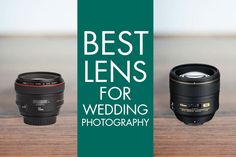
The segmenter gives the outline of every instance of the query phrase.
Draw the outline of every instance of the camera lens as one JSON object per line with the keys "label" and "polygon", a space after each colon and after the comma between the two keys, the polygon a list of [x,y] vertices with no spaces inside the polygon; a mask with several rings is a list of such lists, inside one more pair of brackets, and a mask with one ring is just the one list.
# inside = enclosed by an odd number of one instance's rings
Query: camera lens
{"label": "camera lens", "polygon": [[188,125],[200,125],[212,119],[215,113],[219,107],[219,102],[220,80],[220,75],[219,70],[215,67],[209,65],[201,64],[183,64],[185,65],[180,65],[173,68],[170,72],[169,87],[170,85],[170,106],[173,111],[178,119]]}
{"label": "camera lens", "polygon": [[31,125],[45,125],[54,124],[56,121],[56,117],[59,113],[60,108],[64,101],[63,96],[64,98],[64,92],[65,84],[63,79],[60,74],[49,72],[30,72],[28,73],[24,73],[19,75],[15,82],[16,98],[16,103],[19,108],[20,113],[24,116],[24,123]]}

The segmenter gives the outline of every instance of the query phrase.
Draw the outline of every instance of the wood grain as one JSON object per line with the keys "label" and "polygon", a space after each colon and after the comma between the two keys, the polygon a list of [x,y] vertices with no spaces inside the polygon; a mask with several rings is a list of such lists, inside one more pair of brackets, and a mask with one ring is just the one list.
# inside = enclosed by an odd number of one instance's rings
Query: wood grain
{"label": "wood grain", "polygon": [[[236,157],[236,121],[235,123],[236,115],[236,101],[235,97],[236,89],[236,76],[234,70],[236,66],[236,38],[193,38],[190,37],[186,38],[158,38],[155,42],[155,109],[154,132],[154,144],[155,142],[154,151],[155,157]],[[220,107],[213,119],[209,122],[201,126],[188,126],[177,120],[169,107],[169,98],[168,75],[171,68],[179,64],[183,64],[186,63],[202,63],[211,64],[219,68],[221,75]]]}
{"label": "wood grain", "polygon": [[[234,121],[236,118],[235,96],[236,90],[236,76],[234,72],[236,56],[236,38],[199,38],[158,38],[155,42],[155,51],[154,66],[155,72],[154,76],[155,82],[155,96],[154,145],[154,151],[155,157],[236,157],[236,122]],[[0,82],[0,157],[75,157],[77,153],[77,130],[76,83],[76,38],[15,38],[0,38],[0,71],[1,73]],[[187,126],[177,120],[169,108],[168,74],[170,69],[177,64],[189,63],[191,62],[198,62],[211,64],[217,66],[221,72],[221,84],[220,107],[215,116],[212,120],[202,126],[195,127]],[[42,71],[53,71],[61,73],[65,79],[66,83],[65,102],[58,117],[58,121],[55,125],[42,127],[28,126],[23,123],[15,103],[15,94],[13,86],[17,74],[24,72],[37,70]]]}
{"label": "wood grain", "polygon": [[20,157],[30,157],[34,156],[39,157],[75,157],[76,151],[76,142],[77,140],[75,131],[77,126],[76,121],[76,116],[59,116],[56,124],[48,126],[34,126],[24,125],[21,117],[15,118],[4,118],[0,119],[1,126],[0,135],[0,156],[7,157],[11,157],[15,156]]}
{"label": "wood grain", "polygon": [[235,117],[227,117],[216,115],[212,121],[204,125],[200,126],[187,126],[179,122],[173,117],[155,118],[155,156],[160,157],[236,157],[236,151],[235,147],[236,143],[236,136],[235,129],[236,131],[236,126],[234,121]]}

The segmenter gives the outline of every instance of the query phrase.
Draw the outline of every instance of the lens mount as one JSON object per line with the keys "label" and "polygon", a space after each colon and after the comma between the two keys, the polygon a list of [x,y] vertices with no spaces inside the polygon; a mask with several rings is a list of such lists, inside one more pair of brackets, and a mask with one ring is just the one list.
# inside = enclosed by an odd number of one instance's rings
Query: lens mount
{"label": "lens mount", "polygon": [[45,125],[54,124],[56,121],[56,117],[58,114],[61,106],[64,102],[64,92],[65,84],[60,74],[56,73],[48,72],[30,72],[28,73],[24,73],[19,75],[15,82],[16,98],[16,104],[18,105],[20,113],[24,116],[24,123],[32,125]]}
{"label": "lens mount", "polygon": [[185,65],[180,65],[173,68],[170,72],[170,106],[179,120],[189,125],[200,125],[212,119],[212,118],[219,107],[219,102],[220,80],[220,75],[219,70],[215,67],[210,65],[202,64],[183,64]]}

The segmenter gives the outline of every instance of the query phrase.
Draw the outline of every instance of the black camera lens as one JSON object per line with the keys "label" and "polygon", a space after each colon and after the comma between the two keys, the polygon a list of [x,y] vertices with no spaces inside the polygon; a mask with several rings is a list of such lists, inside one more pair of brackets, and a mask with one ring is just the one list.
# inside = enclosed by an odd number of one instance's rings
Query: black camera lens
{"label": "black camera lens", "polygon": [[212,119],[215,113],[219,107],[219,102],[220,80],[220,75],[219,70],[215,67],[209,65],[201,64],[183,64],[185,65],[180,65],[173,68],[170,72],[169,78],[170,94],[170,106],[173,111],[178,119],[188,125],[200,125]]}
{"label": "black camera lens", "polygon": [[16,103],[19,108],[20,113],[24,116],[24,123],[31,125],[45,125],[54,124],[56,121],[56,117],[59,113],[60,108],[64,101],[64,92],[65,84],[63,79],[60,74],[49,72],[30,72],[28,73],[24,73],[19,75],[15,82],[16,98]]}

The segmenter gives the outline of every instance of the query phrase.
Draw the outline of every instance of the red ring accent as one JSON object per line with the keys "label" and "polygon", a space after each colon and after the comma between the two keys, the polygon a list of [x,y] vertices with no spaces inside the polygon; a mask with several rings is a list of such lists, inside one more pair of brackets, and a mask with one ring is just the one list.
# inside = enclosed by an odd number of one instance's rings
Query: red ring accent
{"label": "red ring accent", "polygon": [[58,83],[59,84],[47,85],[39,85],[41,86],[36,85],[22,84],[16,82],[15,84],[19,86],[30,87],[40,88],[51,87],[59,86],[63,84],[64,84],[64,82]]}

